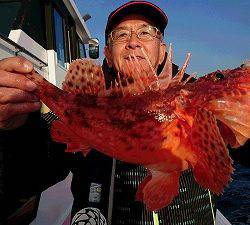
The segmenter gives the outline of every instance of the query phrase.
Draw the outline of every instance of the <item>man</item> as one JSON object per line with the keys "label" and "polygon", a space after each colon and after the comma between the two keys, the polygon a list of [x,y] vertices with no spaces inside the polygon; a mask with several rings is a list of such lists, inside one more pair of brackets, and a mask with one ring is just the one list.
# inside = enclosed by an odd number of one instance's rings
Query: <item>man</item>
{"label": "man", "polygon": [[[117,73],[124,74],[134,71],[133,64],[134,56],[144,68],[150,70],[146,57],[148,57],[154,70],[160,72],[159,69],[163,63],[166,50],[166,45],[163,39],[164,31],[168,23],[168,19],[165,13],[159,8],[150,2],[140,1],[131,1],[121,6],[110,14],[108,20],[105,32],[106,44],[104,51],[109,69],[109,73],[113,73],[113,77],[116,77]],[[214,199],[209,192],[201,189],[194,181],[191,171],[187,171],[182,176],[180,182],[180,194],[170,206],[163,209],[158,212],[158,221],[162,224],[182,224],[186,223],[195,224],[213,224],[215,214],[214,203]],[[142,204],[133,202],[137,186],[132,186],[130,181],[139,183],[145,175],[145,170],[141,167],[127,164],[118,161],[116,168],[116,177],[122,176],[122,178],[115,178],[115,184],[113,214],[113,223],[118,225],[123,223],[128,224],[138,224],[149,223],[153,221],[153,214],[146,211]]]}
{"label": "man", "polygon": [[[37,112],[41,106],[39,100],[33,93],[37,86],[22,75],[32,70],[32,64],[23,58],[15,57],[0,61],[0,126],[1,148],[6,152],[10,152],[21,160],[17,160],[21,169],[23,155],[30,157],[34,164],[28,166],[24,173],[20,175],[20,179],[12,189],[7,191],[6,200],[12,198],[16,191],[22,193],[17,186],[20,181],[20,187],[26,190],[26,195],[30,196],[40,192],[53,183],[64,178],[71,169],[73,173],[72,190],[74,197],[74,203],[72,211],[72,224],[106,224],[107,220],[111,221],[111,200],[109,200],[112,159],[93,150],[85,159],[80,153],[74,154],[64,153],[65,145],[51,142],[45,123]],[[164,60],[166,49],[166,45],[163,40],[164,30],[168,21],[167,17],[163,11],[152,3],[144,1],[131,1],[118,8],[110,14],[105,31],[106,45],[104,51],[107,63],[102,67],[107,68],[107,83],[115,78],[118,72],[126,74],[129,68],[133,71],[133,64],[131,60],[137,59],[143,67],[157,71]],[[165,209],[159,211],[159,224],[178,224],[186,222],[190,224],[213,224],[214,216],[213,204],[209,192],[198,187],[193,180],[191,172],[186,172],[181,179],[181,192],[173,204]],[[153,219],[153,214],[145,211],[143,204],[134,202],[135,187],[123,185],[119,186],[115,181],[115,193],[113,205],[112,225],[124,224],[128,225],[152,223]],[[141,167],[118,162],[116,170],[119,178],[119,169],[124,168],[123,172],[130,171],[135,177],[135,172],[142,178],[145,174]],[[37,174],[33,179],[27,175],[32,167]],[[49,151],[53,156],[44,167],[44,162],[48,162],[47,156]],[[12,163],[13,157],[7,163],[9,167],[17,168]],[[145,53],[149,59],[152,68],[149,68],[145,58]],[[124,179],[135,179],[125,175]],[[13,171],[9,176],[16,176]],[[36,146],[36,151],[34,154],[34,146]],[[117,199],[123,195],[123,199]]]}

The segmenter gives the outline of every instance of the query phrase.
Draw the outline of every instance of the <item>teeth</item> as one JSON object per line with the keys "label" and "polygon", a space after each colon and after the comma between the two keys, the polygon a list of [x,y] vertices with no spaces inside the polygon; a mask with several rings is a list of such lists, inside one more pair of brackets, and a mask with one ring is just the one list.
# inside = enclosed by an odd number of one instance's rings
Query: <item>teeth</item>
{"label": "teeth", "polygon": [[133,60],[140,59],[144,59],[144,58],[140,56],[135,56],[134,54],[132,55],[127,55],[129,56],[124,58],[126,59]]}
{"label": "teeth", "polygon": [[129,60],[132,61],[133,60],[134,62],[135,58],[135,57],[131,55],[129,55]]}

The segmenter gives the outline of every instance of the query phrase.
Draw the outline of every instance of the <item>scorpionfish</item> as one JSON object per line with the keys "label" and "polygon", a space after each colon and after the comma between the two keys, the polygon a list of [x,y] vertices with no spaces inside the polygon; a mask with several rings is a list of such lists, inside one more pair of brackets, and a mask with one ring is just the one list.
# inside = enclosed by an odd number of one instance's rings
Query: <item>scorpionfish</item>
{"label": "scorpionfish", "polygon": [[109,156],[123,161],[142,165],[147,168],[148,174],[138,187],[136,198],[144,202],[148,210],[152,211],[160,209],[171,203],[174,197],[178,195],[180,172],[192,168],[195,179],[200,186],[219,195],[230,181],[233,170],[232,163],[227,147],[228,143],[235,148],[245,143],[250,137],[250,68],[239,67],[234,69],[218,70],[199,78],[194,82],[188,82],[191,76],[185,80],[184,76],[190,54],[176,76],[172,76],[172,46],[170,45],[166,61],[161,73],[157,76],[143,48],[140,55],[147,61],[148,69],[144,67],[133,52],[129,56],[123,73],[118,73],[110,88],[106,89],[105,77],[101,66],[87,59],[77,59],[71,63],[61,90],[34,71],[26,76],[39,85],[35,94],[60,118],[52,124],[51,135],[55,141],[67,144],[67,151],[73,152],[80,151],[85,155],[93,148]]}

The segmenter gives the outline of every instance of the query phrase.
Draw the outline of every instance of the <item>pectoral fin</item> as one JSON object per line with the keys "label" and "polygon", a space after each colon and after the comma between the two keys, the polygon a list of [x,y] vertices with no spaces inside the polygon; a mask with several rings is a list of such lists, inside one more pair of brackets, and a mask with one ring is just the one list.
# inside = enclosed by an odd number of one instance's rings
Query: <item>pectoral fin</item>
{"label": "pectoral fin", "polygon": [[197,182],[204,188],[210,189],[212,191],[217,194],[220,194],[231,179],[231,175],[233,170],[232,165],[232,161],[229,155],[228,151],[222,138],[219,132],[216,121],[214,117],[210,112],[203,109],[199,109],[196,113],[194,120],[193,125],[191,132],[191,139],[192,147],[197,157],[197,162],[194,168],[194,175]]}

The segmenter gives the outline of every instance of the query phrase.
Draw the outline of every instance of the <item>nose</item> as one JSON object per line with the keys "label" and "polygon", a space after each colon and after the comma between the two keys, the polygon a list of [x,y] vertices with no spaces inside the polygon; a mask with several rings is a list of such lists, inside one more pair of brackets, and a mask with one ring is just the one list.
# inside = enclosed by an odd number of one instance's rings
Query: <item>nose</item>
{"label": "nose", "polygon": [[134,33],[132,33],[129,39],[126,44],[126,48],[129,49],[135,49],[139,47],[141,47],[141,43],[136,34]]}

